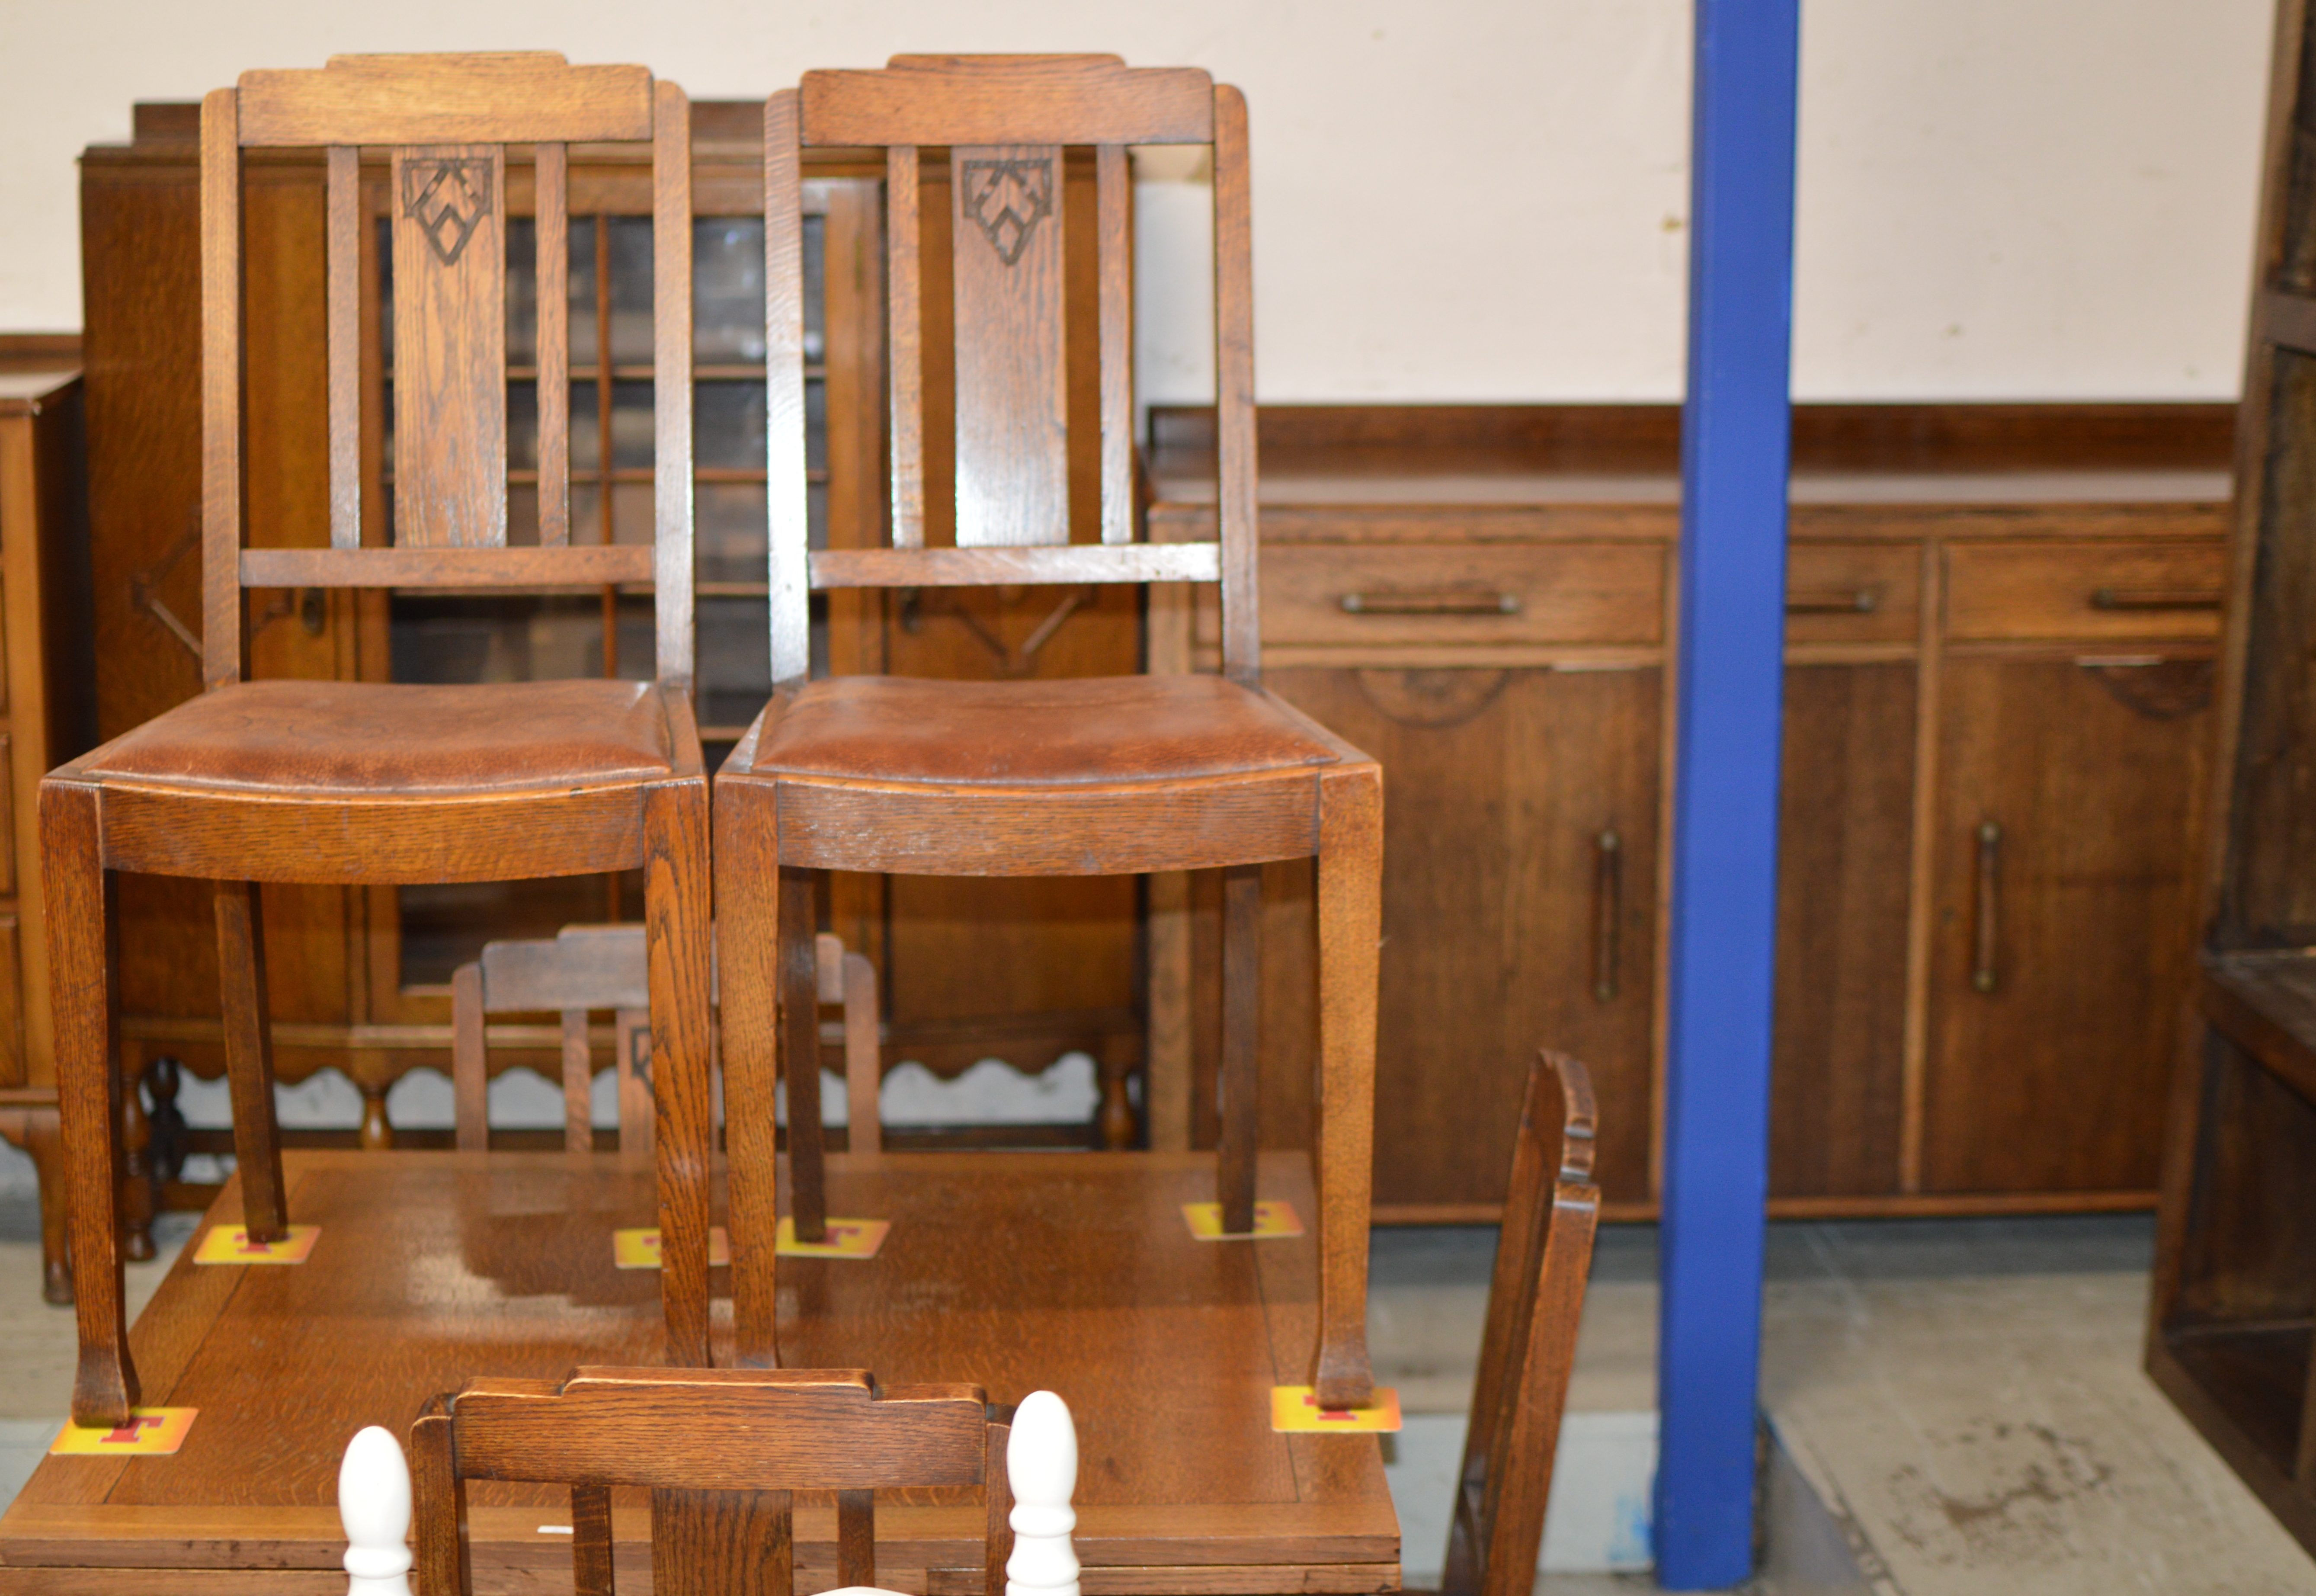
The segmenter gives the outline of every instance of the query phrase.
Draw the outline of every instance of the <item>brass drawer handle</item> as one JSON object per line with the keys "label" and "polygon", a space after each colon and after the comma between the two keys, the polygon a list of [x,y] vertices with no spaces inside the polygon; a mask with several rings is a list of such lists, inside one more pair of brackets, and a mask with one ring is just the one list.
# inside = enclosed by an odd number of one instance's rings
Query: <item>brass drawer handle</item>
{"label": "brass drawer handle", "polygon": [[2001,827],[1991,819],[1981,823],[1976,833],[1977,898],[1972,985],[1981,994],[1991,994],[1997,985],[1998,883]]}
{"label": "brass drawer handle", "polygon": [[2189,611],[2220,609],[2224,600],[2222,592],[2207,589],[2183,589],[2103,587],[2094,591],[2089,599],[2092,609],[2109,611]]}
{"label": "brass drawer handle", "polygon": [[1794,590],[1788,593],[1785,607],[1787,614],[1871,614],[1879,608],[1880,589],[1872,587],[1852,589]]}
{"label": "brass drawer handle", "polygon": [[1615,828],[1602,830],[1595,838],[1595,869],[1593,958],[1593,994],[1597,1002],[1612,1002],[1618,994],[1618,961],[1622,898],[1622,840]]}
{"label": "brass drawer handle", "polygon": [[1520,613],[1523,606],[1519,595],[1510,593],[1449,589],[1343,593],[1338,602],[1342,611],[1352,614],[1414,616],[1509,615]]}

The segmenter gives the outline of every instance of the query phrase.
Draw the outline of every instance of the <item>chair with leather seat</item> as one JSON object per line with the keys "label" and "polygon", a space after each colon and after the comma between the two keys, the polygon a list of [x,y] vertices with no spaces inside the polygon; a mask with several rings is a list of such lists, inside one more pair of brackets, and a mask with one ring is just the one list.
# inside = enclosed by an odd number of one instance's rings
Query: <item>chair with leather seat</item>
{"label": "chair with leather seat", "polygon": [[[81,1354],[72,1411],[80,1424],[126,1423],[139,1391],[126,1338],[113,1185],[119,1157],[109,874],[131,870],[214,880],[225,1038],[242,1203],[253,1240],[281,1236],[288,1223],[274,1108],[259,882],[403,885],[645,870],[664,1310],[673,1360],[708,1362],[708,792],[691,707],[690,115],[683,92],[638,67],[573,67],[553,54],[335,58],[322,70],[252,72],[205,98],[201,118],[204,693],[50,774],[39,794],[62,1109],[71,1186]],[[657,678],[451,685],[244,679],[248,588],[589,586],[655,581]],[[621,142],[649,151],[654,174],[656,538],[650,547],[572,543],[566,433],[566,145]],[[326,150],[328,548],[244,548],[242,169],[245,150],[316,147]],[[541,455],[538,546],[507,547],[506,145],[535,146]],[[360,486],[362,378],[359,307],[366,182],[383,175],[393,249],[394,525],[365,524]],[[386,146],[391,165],[365,180],[362,151]]]}
{"label": "chair with leather seat", "polygon": [[[1383,795],[1376,762],[1261,689],[1257,625],[1251,256],[1244,100],[1199,70],[1129,70],[1115,57],[896,57],[884,70],[812,72],[765,111],[772,700],[717,775],[716,815],[735,1323],[742,1362],[776,1363],[772,1092],[785,1058],[795,1228],[808,1236],[823,1224],[812,981],[815,873],[825,869],[968,876],[1115,874],[1217,868],[1225,873],[1224,1116],[1216,1181],[1226,1232],[1251,1232],[1255,1207],[1257,927],[1263,861],[1317,858],[1321,1039],[1316,1144],[1321,1297],[1313,1382],[1330,1405],[1365,1405],[1372,1386],[1364,1334]],[[1222,674],[989,682],[860,676],[809,681],[809,593],[833,588],[1157,582],[1220,584]],[[803,147],[882,147],[886,163],[891,461],[889,548],[811,549],[806,536],[799,160]],[[1214,168],[1220,539],[1158,546],[1136,540],[1132,427],[1129,145],[1206,145]],[[1100,390],[1099,539],[1072,542],[1062,174],[1069,147],[1093,148]],[[954,544],[928,543],[922,184],[928,147],[947,162],[955,428]]]}

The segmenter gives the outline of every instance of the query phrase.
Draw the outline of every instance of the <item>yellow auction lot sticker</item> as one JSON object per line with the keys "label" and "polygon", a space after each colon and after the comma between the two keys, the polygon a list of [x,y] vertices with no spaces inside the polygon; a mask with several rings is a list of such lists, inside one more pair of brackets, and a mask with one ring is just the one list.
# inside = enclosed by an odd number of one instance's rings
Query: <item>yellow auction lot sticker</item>
{"label": "yellow auction lot sticker", "polygon": [[1184,1203],[1180,1208],[1192,1235],[1200,1240],[1293,1238],[1305,1234],[1302,1223],[1290,1202],[1282,1201],[1258,1201],[1255,1206],[1254,1229],[1248,1233],[1226,1233],[1222,1229],[1221,1205],[1214,1201]]}
{"label": "yellow auction lot sticker", "polygon": [[1323,1433],[1398,1432],[1403,1426],[1397,1390],[1388,1387],[1376,1387],[1371,1406],[1360,1409],[1327,1409],[1320,1406],[1311,1386],[1273,1387],[1271,1425],[1273,1431]]}
{"label": "yellow auction lot sticker", "polygon": [[49,1455],[157,1456],[174,1454],[181,1447],[199,1410],[188,1407],[137,1407],[128,1423],[118,1427],[66,1425],[49,1449]]}
{"label": "yellow auction lot sticker", "polygon": [[[888,1220],[830,1217],[826,1222],[827,1240],[815,1244],[798,1243],[794,1238],[792,1219],[782,1217],[776,1231],[776,1251],[779,1255],[854,1259],[873,1258],[891,1227]],[[656,1227],[615,1229],[613,1235],[615,1265],[621,1269],[655,1269],[661,1267],[661,1235]],[[730,1261],[728,1238],[724,1226],[714,1226],[709,1235],[709,1261],[711,1267],[726,1267]]]}
{"label": "yellow auction lot sticker", "polygon": [[319,1226],[290,1225],[286,1239],[267,1243],[252,1243],[245,1227],[220,1226],[211,1227],[200,1241],[193,1260],[196,1264],[298,1264],[307,1261],[319,1235]]}

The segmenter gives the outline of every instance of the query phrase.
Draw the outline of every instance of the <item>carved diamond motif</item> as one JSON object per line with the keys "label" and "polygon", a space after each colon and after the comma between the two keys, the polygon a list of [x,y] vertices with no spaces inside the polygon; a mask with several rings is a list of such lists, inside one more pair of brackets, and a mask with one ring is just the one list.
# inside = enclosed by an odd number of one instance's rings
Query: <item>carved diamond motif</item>
{"label": "carved diamond motif", "polygon": [[1054,186],[1054,162],[1049,158],[1030,159],[969,159],[962,163],[963,209],[1009,267],[1017,262],[1039,221],[1051,213]]}
{"label": "carved diamond motif", "polygon": [[404,213],[417,222],[441,263],[454,265],[480,222],[492,213],[492,163],[488,158],[459,157],[406,161],[402,174]]}

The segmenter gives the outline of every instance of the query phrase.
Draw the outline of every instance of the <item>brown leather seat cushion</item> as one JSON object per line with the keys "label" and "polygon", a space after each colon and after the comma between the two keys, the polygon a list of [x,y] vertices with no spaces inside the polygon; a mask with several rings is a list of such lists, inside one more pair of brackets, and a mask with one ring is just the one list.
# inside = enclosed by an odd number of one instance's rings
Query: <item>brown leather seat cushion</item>
{"label": "brown leather seat cushion", "polygon": [[92,757],[88,770],[102,779],[146,780],[174,785],[346,794],[481,791],[591,783],[665,775],[673,768],[665,718],[655,684],[607,679],[477,685],[432,685],[274,680],[241,683],[203,694],[120,737]]}
{"label": "brown leather seat cushion", "polygon": [[756,751],[755,770],[886,780],[976,784],[1075,783],[1223,775],[1332,762],[1337,753],[1265,696],[1216,675],[1162,675],[1035,682],[968,682],[874,676],[830,678],[807,684],[771,725]]}

